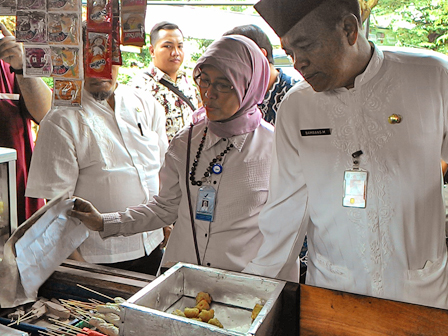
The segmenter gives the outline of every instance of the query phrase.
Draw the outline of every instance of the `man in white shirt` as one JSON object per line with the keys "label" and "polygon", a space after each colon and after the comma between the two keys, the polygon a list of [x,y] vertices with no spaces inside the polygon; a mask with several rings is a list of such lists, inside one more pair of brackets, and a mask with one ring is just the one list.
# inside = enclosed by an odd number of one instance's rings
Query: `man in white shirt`
{"label": "man in white shirt", "polygon": [[246,272],[296,280],[288,272],[300,252],[304,236],[307,232],[309,253],[307,283],[318,286],[390,299],[444,308],[448,308],[447,248],[445,242],[445,221],[442,191],[440,159],[448,160],[448,58],[433,52],[409,49],[380,50],[366,39],[361,31],[358,0],[263,0],[255,6],[281,38],[283,46],[293,52],[295,67],[306,80],[289,91],[282,103],[277,119],[269,199],[259,218],[259,224],[265,240],[257,256],[246,268]]}
{"label": "man in white shirt", "polygon": [[[85,77],[82,99],[82,108],[56,108],[49,112],[42,122],[31,165],[26,195],[30,197],[53,198],[66,189],[70,188],[70,193],[92,201],[103,211],[125,210],[127,206],[138,203],[146,203],[158,192],[159,186],[158,172],[162,164],[168,144],[165,129],[165,116],[162,106],[151,96],[116,82],[119,66],[113,65],[112,70],[112,80]],[[159,230],[123,237],[103,240],[97,232],[91,231],[89,237],[72,257],[92,263],[152,274],[156,274],[162,255],[159,246],[163,239],[163,231]]]}

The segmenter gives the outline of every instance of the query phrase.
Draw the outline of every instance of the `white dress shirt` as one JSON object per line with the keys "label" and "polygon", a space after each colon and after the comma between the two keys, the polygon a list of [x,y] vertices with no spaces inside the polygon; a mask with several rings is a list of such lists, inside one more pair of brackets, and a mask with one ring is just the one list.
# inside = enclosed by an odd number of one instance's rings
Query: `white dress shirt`
{"label": "white dress shirt", "polygon": [[[211,161],[231,143],[235,146],[225,156],[222,163],[223,171],[220,175],[212,174],[210,185],[216,189],[216,205],[213,222],[199,220],[195,220],[198,248],[202,265],[240,272],[256,254],[263,239],[258,227],[258,214],[267,200],[273,136],[273,127],[262,120],[261,125],[253,132],[223,140],[208,130],[196,172],[196,180],[200,179]],[[125,212],[104,215],[104,230],[101,234],[106,237],[112,235],[125,235],[135,232],[159,228],[176,221],[167,246],[162,262],[181,262],[197,263],[187,198],[186,183],[186,160],[188,128],[184,128],[174,137],[170,144],[163,167],[160,172],[161,193],[145,206],[132,207]],[[203,121],[193,128],[189,171],[204,133],[205,125]],[[195,212],[199,187],[190,185],[192,210]]]}
{"label": "white dress shirt", "polygon": [[[244,270],[251,273],[282,277],[299,253],[306,232],[309,250],[307,284],[419,304],[448,308],[447,248],[446,250],[440,160],[448,160],[448,62],[446,57],[432,52],[400,49],[384,51],[376,49],[365,71],[355,79],[354,89],[343,88],[328,92],[316,93],[305,81],[292,88],[283,101],[277,118],[269,200],[260,216],[260,228],[266,239],[258,255]],[[353,168],[352,153],[363,150],[359,166],[368,172],[366,209],[342,207],[342,199],[344,171]],[[319,130],[330,129],[332,134],[303,136],[301,130]],[[400,123],[391,124],[388,120],[393,113],[403,117]]]}
{"label": "white dress shirt", "polygon": [[[82,109],[59,108],[49,112],[42,122],[32,160],[26,193],[27,197],[53,198],[68,187],[72,194],[89,200],[101,212],[125,210],[127,206],[147,202],[158,192],[159,186],[158,173],[168,145],[165,129],[165,118],[163,108],[154,98],[124,85],[119,85],[115,91],[115,112],[106,101],[98,102],[84,89],[82,99]],[[86,261],[93,263],[112,263],[136,259],[145,255],[145,246],[147,255],[163,241],[162,229],[156,232],[103,240],[97,232],[91,232],[90,237],[81,245],[80,250]]]}

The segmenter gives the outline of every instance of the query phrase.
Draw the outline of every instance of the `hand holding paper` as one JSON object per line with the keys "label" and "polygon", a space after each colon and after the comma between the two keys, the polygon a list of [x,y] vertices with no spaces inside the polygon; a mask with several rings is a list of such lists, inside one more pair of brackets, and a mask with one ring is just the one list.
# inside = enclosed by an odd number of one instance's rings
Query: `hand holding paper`
{"label": "hand holding paper", "polygon": [[82,221],[86,227],[93,231],[103,231],[104,227],[103,224],[103,220],[100,212],[88,201],[78,197],[76,197],[74,201],[74,206],[72,210],[68,211],[68,215],[76,218]]}

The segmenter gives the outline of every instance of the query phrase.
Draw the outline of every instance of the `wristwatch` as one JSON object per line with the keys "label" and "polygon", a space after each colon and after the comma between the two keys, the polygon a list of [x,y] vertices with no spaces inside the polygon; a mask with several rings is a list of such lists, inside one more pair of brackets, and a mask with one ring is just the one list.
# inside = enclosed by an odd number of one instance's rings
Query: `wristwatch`
{"label": "wristwatch", "polygon": [[23,75],[23,70],[22,68],[18,69],[13,68],[10,64],[10,66],[9,69],[11,73],[13,73]]}

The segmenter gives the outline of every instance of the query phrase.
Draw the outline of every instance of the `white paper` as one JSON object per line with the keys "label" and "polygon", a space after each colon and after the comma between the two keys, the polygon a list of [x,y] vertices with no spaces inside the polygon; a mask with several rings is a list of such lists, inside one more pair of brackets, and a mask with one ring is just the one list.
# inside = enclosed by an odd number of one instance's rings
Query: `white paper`
{"label": "white paper", "polygon": [[18,267],[23,288],[27,297],[36,297],[38,289],[49,277],[53,272],[89,235],[88,229],[77,219],[66,216],[67,211],[73,207],[74,200],[70,199],[63,199],[47,210],[45,213],[32,227],[28,229],[15,245],[17,254],[16,261]]}

